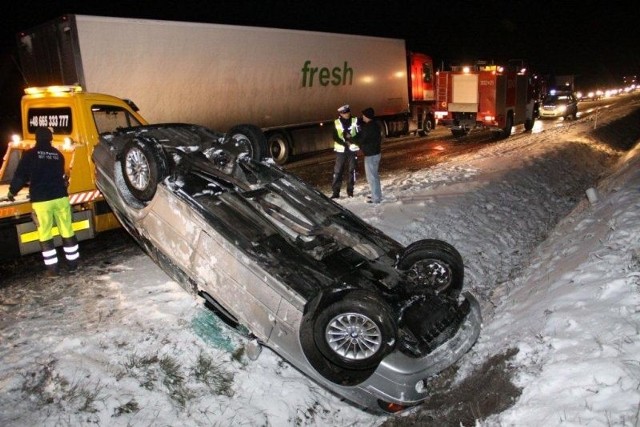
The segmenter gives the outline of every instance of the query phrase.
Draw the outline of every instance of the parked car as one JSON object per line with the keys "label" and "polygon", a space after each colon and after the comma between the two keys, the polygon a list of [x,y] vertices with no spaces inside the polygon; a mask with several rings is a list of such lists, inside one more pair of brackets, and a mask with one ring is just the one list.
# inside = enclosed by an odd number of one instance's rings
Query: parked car
{"label": "parked car", "polygon": [[576,119],[578,111],[578,100],[574,94],[569,92],[552,92],[545,97],[539,110],[539,116],[541,119],[550,118],[569,118]]}
{"label": "parked car", "polygon": [[[221,318],[259,344],[268,346],[305,374],[343,398],[364,409],[375,412],[394,412],[420,403],[429,396],[425,380],[456,362],[476,341],[482,325],[478,301],[468,292],[463,292],[464,268],[462,257],[452,245],[440,240],[424,239],[405,247],[271,161],[265,160],[266,142],[258,129],[249,128],[238,134],[222,134],[196,125],[172,124],[128,128],[102,136],[92,155],[96,168],[96,183],[118,219],[154,261],[187,290],[201,297]],[[243,137],[254,132],[253,145]]]}

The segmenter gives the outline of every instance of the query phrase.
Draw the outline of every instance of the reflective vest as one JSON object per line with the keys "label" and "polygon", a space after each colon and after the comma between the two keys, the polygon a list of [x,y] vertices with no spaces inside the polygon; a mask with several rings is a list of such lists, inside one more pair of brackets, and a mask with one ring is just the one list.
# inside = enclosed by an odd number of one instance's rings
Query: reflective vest
{"label": "reflective vest", "polygon": [[[358,130],[357,121],[357,117],[351,117],[351,126],[347,129],[353,138],[357,134]],[[344,130],[341,123],[340,119],[336,119],[334,122],[337,132],[338,137],[345,142],[344,135]],[[344,145],[334,141],[334,151],[339,152],[344,152],[345,150]],[[349,150],[354,152],[360,150],[357,144],[351,143],[349,146]]]}

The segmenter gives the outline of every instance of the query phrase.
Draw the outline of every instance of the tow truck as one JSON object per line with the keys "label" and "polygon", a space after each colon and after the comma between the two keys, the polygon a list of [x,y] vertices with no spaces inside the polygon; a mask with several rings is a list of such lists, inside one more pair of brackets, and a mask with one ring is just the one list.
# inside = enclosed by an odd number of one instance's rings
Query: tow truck
{"label": "tow truck", "polygon": [[[73,227],[79,240],[94,238],[96,233],[116,228],[120,226],[95,184],[94,167],[91,156],[100,134],[113,132],[121,128],[148,124],[132,101],[104,94],[84,92],[81,86],[62,86],[28,87],[21,101],[22,135],[14,135],[7,148],[0,171],[0,261],[41,251],[36,226],[32,219],[28,188],[22,189],[11,202],[6,198],[11,180],[23,152],[35,146],[35,131],[41,127],[49,127],[53,133],[52,145],[64,154],[66,173],[69,178],[68,192],[73,212]],[[58,247],[62,242],[57,230],[54,226],[54,241]]]}

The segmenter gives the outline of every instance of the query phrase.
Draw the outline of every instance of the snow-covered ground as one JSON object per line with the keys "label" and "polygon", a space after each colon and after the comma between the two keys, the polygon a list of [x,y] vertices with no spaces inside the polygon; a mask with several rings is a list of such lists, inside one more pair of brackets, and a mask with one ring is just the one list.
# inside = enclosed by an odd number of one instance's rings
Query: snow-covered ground
{"label": "snow-covered ground", "polygon": [[[640,425],[640,149],[634,148],[640,137],[640,97],[636,95],[588,118],[564,123],[543,132],[515,136],[432,168],[383,177],[384,204],[365,204],[366,182],[360,179],[355,198],[339,202],[405,245],[422,238],[439,238],[454,244],[466,262],[466,287],[480,298],[485,321],[479,341],[461,361],[456,379],[462,380],[490,357],[517,347],[513,360],[514,382],[523,391],[510,408],[477,421],[478,425],[494,426],[605,425]],[[266,348],[254,363],[243,354],[247,341],[230,331],[198,301],[173,282],[128,240],[87,257],[79,274],[54,280],[41,277],[39,259],[33,256],[34,267],[1,274],[0,295],[0,426],[70,425],[321,426],[378,426],[394,418],[370,415],[334,397]],[[593,187],[599,200],[591,203],[584,192]]]}

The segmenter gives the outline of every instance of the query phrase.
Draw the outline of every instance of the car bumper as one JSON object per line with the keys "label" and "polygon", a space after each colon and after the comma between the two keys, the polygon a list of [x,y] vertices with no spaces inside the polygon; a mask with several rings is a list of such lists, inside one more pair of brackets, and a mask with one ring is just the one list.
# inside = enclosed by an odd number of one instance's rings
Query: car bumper
{"label": "car bumper", "polygon": [[357,387],[362,393],[356,398],[365,406],[371,408],[378,407],[380,402],[398,404],[406,407],[417,405],[428,397],[429,391],[426,387],[426,381],[432,376],[440,372],[460,359],[476,342],[480,333],[482,322],[480,306],[475,297],[466,291],[463,296],[470,302],[470,312],[456,334],[449,340],[427,355],[420,358],[414,358],[397,351],[386,357],[371,377]]}
{"label": "car bumper", "polygon": [[539,117],[542,118],[556,118],[565,116],[567,113],[567,111],[553,110],[547,110],[541,109],[539,112]]}

